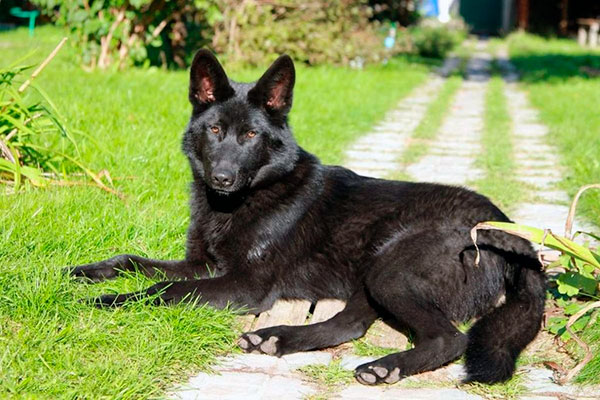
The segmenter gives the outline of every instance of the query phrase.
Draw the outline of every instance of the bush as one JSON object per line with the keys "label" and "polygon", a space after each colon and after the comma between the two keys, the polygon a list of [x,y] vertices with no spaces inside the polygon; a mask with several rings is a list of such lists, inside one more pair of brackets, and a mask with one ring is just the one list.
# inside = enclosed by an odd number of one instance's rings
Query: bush
{"label": "bush", "polygon": [[221,0],[170,1],[154,0],[100,0],[94,1],[32,0],[58,23],[67,26],[72,32],[81,51],[81,63],[91,68],[125,67],[129,65],[174,65],[185,67],[196,49],[209,45],[231,63],[250,65],[263,64],[281,53],[287,53],[296,60],[310,64],[348,64],[352,59],[361,58],[366,61],[379,61],[384,53],[382,39],[376,33],[377,24],[369,21],[372,11],[365,0],[315,0],[308,2],[297,0]]}
{"label": "bush", "polygon": [[221,16],[215,0],[196,0],[192,1],[178,0],[165,1],[161,0],[31,0],[46,14],[51,16],[57,24],[67,26],[71,31],[80,50],[82,64],[90,68],[98,67],[104,69],[113,66],[123,68],[129,65],[160,64],[165,66],[174,64],[184,68],[193,50],[208,44],[212,36],[212,26]]}
{"label": "bush", "polygon": [[295,0],[282,0],[274,3],[262,0],[245,0],[241,2],[234,0],[225,0],[219,3],[223,17],[215,26],[215,35],[212,42],[215,50],[226,55],[228,62],[258,65],[275,58],[277,54],[286,53],[296,60],[312,65],[325,63],[332,64],[348,64],[355,59],[373,62],[381,60],[384,54],[383,38],[376,34],[377,24],[369,21],[372,11],[365,0],[339,0],[327,1],[321,0],[306,2]]}
{"label": "bush", "polygon": [[442,25],[431,20],[426,20],[421,25],[411,29],[412,44],[416,53],[424,57],[441,58],[446,57],[451,50],[465,39],[466,35],[466,28],[460,20],[452,23]]}

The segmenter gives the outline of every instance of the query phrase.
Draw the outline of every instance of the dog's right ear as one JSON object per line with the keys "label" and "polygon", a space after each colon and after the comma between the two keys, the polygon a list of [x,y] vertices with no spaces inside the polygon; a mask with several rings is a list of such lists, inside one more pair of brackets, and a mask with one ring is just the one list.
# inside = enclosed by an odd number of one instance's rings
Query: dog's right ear
{"label": "dog's right ear", "polygon": [[214,55],[209,51],[205,49],[201,49],[196,54],[193,60],[190,73],[189,99],[194,108],[194,112],[199,112],[203,111],[213,103],[226,100],[234,95],[234,90],[230,85],[228,79],[224,70]]}

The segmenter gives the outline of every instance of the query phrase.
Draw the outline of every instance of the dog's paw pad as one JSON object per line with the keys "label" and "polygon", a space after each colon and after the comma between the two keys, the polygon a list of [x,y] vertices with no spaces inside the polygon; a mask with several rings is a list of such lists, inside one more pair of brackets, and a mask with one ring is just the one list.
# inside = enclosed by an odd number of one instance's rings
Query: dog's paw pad
{"label": "dog's paw pad", "polygon": [[249,349],[250,345],[248,341],[244,337],[240,337],[237,342],[238,346],[244,350],[245,350]]}
{"label": "dog's paw pad", "polygon": [[398,382],[401,378],[400,373],[400,369],[396,367],[390,371],[388,368],[378,365],[364,365],[358,367],[355,372],[356,379],[361,383],[367,385],[373,385],[383,383],[392,384]]}
{"label": "dog's paw pad", "polygon": [[277,353],[278,349],[277,343],[279,340],[279,338],[275,336],[271,336],[269,339],[260,345],[260,350],[264,353],[270,355],[274,355]]}
{"label": "dog's paw pad", "polygon": [[398,382],[400,379],[400,369],[398,368],[394,368],[384,380],[385,383],[392,384]]}
{"label": "dog's paw pad", "polygon": [[246,335],[248,339],[252,344],[254,346],[256,346],[260,344],[263,340],[261,337],[255,334],[254,334],[251,333]]}
{"label": "dog's paw pad", "polygon": [[377,379],[375,375],[369,372],[364,371],[366,372],[361,372],[357,374],[356,375],[357,380],[361,383],[367,385],[373,385],[377,383]]}

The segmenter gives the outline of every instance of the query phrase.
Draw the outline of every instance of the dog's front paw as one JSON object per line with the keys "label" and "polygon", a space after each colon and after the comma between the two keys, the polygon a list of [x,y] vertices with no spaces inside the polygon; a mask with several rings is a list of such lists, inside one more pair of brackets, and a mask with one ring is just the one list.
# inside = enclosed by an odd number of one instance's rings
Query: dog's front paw
{"label": "dog's front paw", "polygon": [[112,267],[108,266],[104,266],[96,264],[88,264],[86,265],[74,266],[63,268],[62,271],[64,275],[71,276],[80,279],[85,279],[97,282],[107,279],[114,278],[116,275],[116,271]]}
{"label": "dog's front paw", "polygon": [[401,379],[400,368],[385,366],[376,360],[376,361],[358,366],[355,371],[355,378],[361,383],[367,385],[374,385],[383,383],[392,384],[397,382]]}
{"label": "dog's front paw", "polygon": [[86,300],[89,303],[93,305],[98,308],[109,308],[122,306],[124,304],[125,300],[122,295],[110,294],[106,294],[98,297]]}
{"label": "dog's front paw", "polygon": [[264,332],[264,330],[259,330],[261,331],[244,333],[238,340],[238,344],[245,352],[259,354],[265,354],[275,356],[279,356],[283,355],[281,346],[282,342],[278,336],[268,334],[268,332]]}

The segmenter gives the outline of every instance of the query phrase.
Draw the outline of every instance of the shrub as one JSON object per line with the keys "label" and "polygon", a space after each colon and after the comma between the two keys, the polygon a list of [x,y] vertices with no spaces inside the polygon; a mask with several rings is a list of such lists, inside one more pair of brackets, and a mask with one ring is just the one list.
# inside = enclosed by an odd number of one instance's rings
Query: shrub
{"label": "shrub", "polygon": [[425,20],[421,25],[411,29],[411,35],[413,47],[418,54],[424,57],[440,58],[444,58],[454,47],[462,42],[466,36],[466,28],[463,23],[459,20],[455,22],[447,24],[443,24],[437,23],[431,20]]}
{"label": "shrub", "polygon": [[310,64],[347,64],[358,57],[366,61],[379,61],[384,52],[381,38],[376,33],[377,22],[369,22],[372,12],[367,0],[315,0],[308,2],[297,0],[221,0],[170,1],[156,0],[97,0],[92,2],[83,0],[32,0],[58,23],[67,26],[72,32],[81,51],[81,63],[90,68],[125,67],[129,65],[155,64],[185,66],[189,61],[195,49],[209,45],[230,62],[247,65],[261,64],[284,52],[297,60]]}
{"label": "shrub", "polygon": [[382,60],[384,53],[382,38],[376,34],[377,24],[369,21],[372,11],[365,0],[335,0],[331,1],[317,0],[309,2],[294,0],[283,0],[276,2],[260,0],[224,0],[219,3],[223,18],[215,24],[215,34],[212,43],[217,52],[226,54],[228,62],[257,65],[273,59],[279,54],[286,53],[296,60],[312,65],[325,63],[334,64],[348,64],[356,58],[372,62]]}
{"label": "shrub", "polygon": [[151,63],[166,66],[172,64],[184,67],[193,50],[207,44],[212,36],[212,26],[221,16],[215,0],[196,0],[192,1],[178,0],[165,1],[161,0],[32,0],[45,14],[49,15],[60,25],[66,26],[70,29],[81,52],[81,63],[91,68],[98,67],[102,69],[114,66],[122,68],[132,64],[138,65]]}

